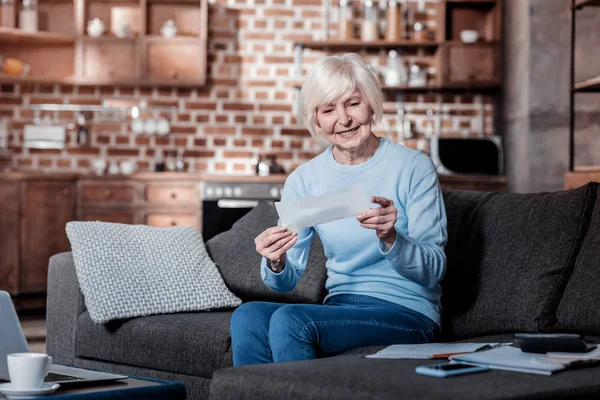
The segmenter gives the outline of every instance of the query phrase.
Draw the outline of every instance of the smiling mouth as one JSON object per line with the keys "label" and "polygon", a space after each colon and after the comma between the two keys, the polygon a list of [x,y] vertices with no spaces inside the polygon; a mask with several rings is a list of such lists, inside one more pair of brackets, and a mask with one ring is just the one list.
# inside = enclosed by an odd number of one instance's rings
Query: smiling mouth
{"label": "smiling mouth", "polygon": [[357,130],[358,130],[359,126],[356,127],[346,131],[338,132],[336,133],[338,134],[345,135],[349,135],[353,133]]}

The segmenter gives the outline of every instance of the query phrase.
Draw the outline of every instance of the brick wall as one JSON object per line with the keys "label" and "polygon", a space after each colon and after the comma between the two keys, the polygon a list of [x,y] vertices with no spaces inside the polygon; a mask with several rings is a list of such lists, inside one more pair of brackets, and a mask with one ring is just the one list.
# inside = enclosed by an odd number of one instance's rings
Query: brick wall
{"label": "brick wall", "polygon": [[[294,39],[323,39],[323,8],[321,0],[216,0],[209,5],[208,85],[200,89],[162,88],[90,87],[41,84],[25,84],[3,85],[0,97],[0,116],[11,119],[9,142],[14,167],[28,170],[89,171],[92,159],[103,158],[116,163],[122,160],[136,160],[140,171],[153,170],[156,149],[182,151],[188,170],[212,173],[252,174],[251,157],[255,151],[277,154],[279,162],[289,171],[310,159],[325,148],[324,142],[312,138],[295,117],[296,101],[294,58]],[[404,95],[400,100],[390,93],[385,104],[386,114],[384,122],[375,133],[428,152],[427,134],[437,119],[442,136],[472,136],[493,134],[493,99],[486,95],[425,93]],[[73,112],[33,111],[28,106],[41,103],[106,105],[115,103],[151,106],[178,106],[177,113],[167,113],[171,124],[171,133],[167,136],[136,135],[132,132],[129,121],[104,113],[96,113],[91,127],[91,146],[83,148],[76,145],[76,129],[68,129],[68,144],[64,150],[43,150],[22,148],[23,126],[37,118],[49,117],[55,124],[72,124],[76,118]],[[413,126],[414,138],[404,141],[397,133],[397,119],[398,99],[402,103]],[[419,17],[431,29],[435,29],[435,1],[423,1],[425,8]],[[372,66],[385,66],[385,51],[362,51],[363,55]],[[326,52],[304,50],[304,72]],[[432,61],[432,54],[419,49],[404,52],[405,58]],[[410,7],[417,9],[419,0],[409,0]],[[335,23],[330,23],[330,33],[335,36]],[[428,110],[433,110],[435,116],[428,115]]]}

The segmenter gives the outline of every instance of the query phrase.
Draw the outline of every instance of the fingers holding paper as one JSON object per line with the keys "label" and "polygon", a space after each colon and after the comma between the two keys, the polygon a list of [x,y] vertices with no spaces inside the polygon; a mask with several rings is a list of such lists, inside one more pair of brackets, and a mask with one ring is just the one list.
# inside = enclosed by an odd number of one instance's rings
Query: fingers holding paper
{"label": "fingers holding paper", "polygon": [[282,226],[275,226],[267,229],[260,234],[255,239],[256,251],[264,257],[271,261],[273,263],[278,263],[283,257],[286,252],[296,243],[297,237],[297,232],[291,231]]}
{"label": "fingers holding paper", "polygon": [[358,215],[357,220],[363,228],[375,230],[378,237],[380,239],[385,243],[388,249],[391,248],[396,238],[396,232],[394,228],[397,218],[397,210],[392,200],[379,196],[371,196],[370,201],[379,205],[381,207],[372,208]]}

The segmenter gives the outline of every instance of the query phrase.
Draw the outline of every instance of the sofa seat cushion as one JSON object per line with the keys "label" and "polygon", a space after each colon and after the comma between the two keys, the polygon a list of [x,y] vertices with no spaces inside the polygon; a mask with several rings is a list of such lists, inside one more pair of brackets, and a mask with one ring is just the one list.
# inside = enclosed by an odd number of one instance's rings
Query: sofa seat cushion
{"label": "sofa seat cushion", "polygon": [[261,256],[257,253],[254,239],[268,227],[276,226],[278,221],[278,215],[274,206],[266,202],[260,202],[257,206],[234,224],[231,229],[216,236],[207,241],[206,246],[208,252],[219,269],[228,288],[237,296],[245,301],[258,300],[291,303],[321,303],[326,295],[325,282],[327,277],[326,268],[326,260],[322,244],[317,234],[314,235],[309,254],[306,268],[302,277],[296,286],[292,291],[284,293],[275,292],[265,285],[262,280],[260,272]]}
{"label": "sofa seat cushion", "polygon": [[215,370],[232,366],[231,342],[229,332],[232,310],[207,312],[183,313],[149,316],[120,321],[115,321],[105,324],[94,324],[87,311],[80,315],[77,322],[76,356],[133,366],[209,378]]}
{"label": "sofa seat cushion", "polygon": [[577,258],[572,275],[563,294],[557,313],[557,324],[555,328],[558,331],[600,335],[600,215],[600,189],[587,235]]}
{"label": "sofa seat cushion", "polygon": [[457,191],[443,191],[448,220],[447,269],[442,285],[442,327],[444,340],[454,340],[485,335],[519,332],[536,332],[550,330],[556,321],[556,311],[564,289],[573,270],[576,258],[586,234],[596,198],[597,184],[589,184],[578,189],[548,193],[523,194],[513,193],[492,193]]}
{"label": "sofa seat cushion", "polygon": [[600,365],[562,372],[552,377],[498,370],[448,379],[436,379],[415,373],[416,366],[440,363],[440,360],[415,360],[369,359],[358,356],[338,356],[330,358],[295,362],[237,367],[216,371],[210,385],[210,400],[251,399],[271,400],[317,399],[330,400],[365,399],[391,400],[402,399],[455,399],[459,400],[474,399],[594,399],[600,397]]}

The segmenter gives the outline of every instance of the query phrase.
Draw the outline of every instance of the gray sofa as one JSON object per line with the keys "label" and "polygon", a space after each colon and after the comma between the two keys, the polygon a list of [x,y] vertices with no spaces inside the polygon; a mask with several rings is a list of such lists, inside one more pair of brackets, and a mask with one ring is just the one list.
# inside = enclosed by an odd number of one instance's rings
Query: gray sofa
{"label": "gray sofa", "polygon": [[[600,366],[565,372],[550,377],[499,371],[444,380],[423,377],[414,374],[414,367],[427,362],[423,360],[367,360],[360,355],[372,353],[382,347],[359,348],[331,358],[289,363],[233,368],[229,332],[230,310],[148,316],[98,325],[91,321],[78,285],[71,253],[61,253],[50,259],[47,317],[47,349],[56,362],[128,374],[180,381],[185,384],[189,399],[246,399],[449,398],[586,398],[600,396]],[[592,183],[578,189],[551,193],[525,194],[443,191],[448,218],[447,271],[443,281],[443,341],[509,341],[513,332],[576,332],[600,342],[600,221],[599,184]],[[325,258],[318,237],[313,243],[306,273],[292,292],[282,294],[270,291],[260,280],[259,258],[254,249],[253,239],[261,230],[276,223],[277,216],[273,206],[262,203],[235,224],[233,229],[209,240],[206,246],[230,289],[245,301],[258,300],[320,303],[325,295]]]}

